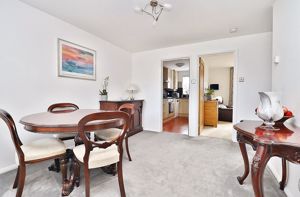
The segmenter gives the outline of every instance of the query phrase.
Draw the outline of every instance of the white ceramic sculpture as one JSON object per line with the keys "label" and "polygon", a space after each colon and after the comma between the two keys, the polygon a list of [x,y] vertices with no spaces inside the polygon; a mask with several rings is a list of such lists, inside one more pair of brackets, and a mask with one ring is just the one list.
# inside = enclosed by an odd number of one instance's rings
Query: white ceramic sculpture
{"label": "white ceramic sculpture", "polygon": [[280,103],[279,97],[277,93],[273,92],[259,92],[260,99],[260,103],[258,107],[257,112],[258,117],[262,119],[264,122],[265,127],[263,128],[270,129],[275,129],[273,126],[275,125],[275,121],[280,120],[284,115],[283,109],[281,104]]}

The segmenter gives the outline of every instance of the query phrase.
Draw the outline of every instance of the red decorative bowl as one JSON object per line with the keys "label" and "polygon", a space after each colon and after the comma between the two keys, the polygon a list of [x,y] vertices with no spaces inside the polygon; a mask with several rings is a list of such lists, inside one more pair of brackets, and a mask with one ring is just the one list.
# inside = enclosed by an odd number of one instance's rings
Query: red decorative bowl
{"label": "red decorative bowl", "polygon": [[282,124],[287,120],[295,116],[284,116],[283,118],[277,121],[275,121],[275,125]]}

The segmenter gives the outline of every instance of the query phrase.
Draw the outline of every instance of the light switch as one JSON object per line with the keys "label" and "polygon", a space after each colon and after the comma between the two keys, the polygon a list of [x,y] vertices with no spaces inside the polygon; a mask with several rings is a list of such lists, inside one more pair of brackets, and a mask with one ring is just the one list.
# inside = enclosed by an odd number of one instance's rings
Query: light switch
{"label": "light switch", "polygon": [[197,80],[196,79],[192,79],[191,82],[191,84],[196,84]]}
{"label": "light switch", "polygon": [[275,64],[279,64],[280,62],[280,57],[279,56],[275,56],[274,58],[274,62]]}
{"label": "light switch", "polygon": [[244,77],[239,77],[239,82],[244,82],[245,81]]}

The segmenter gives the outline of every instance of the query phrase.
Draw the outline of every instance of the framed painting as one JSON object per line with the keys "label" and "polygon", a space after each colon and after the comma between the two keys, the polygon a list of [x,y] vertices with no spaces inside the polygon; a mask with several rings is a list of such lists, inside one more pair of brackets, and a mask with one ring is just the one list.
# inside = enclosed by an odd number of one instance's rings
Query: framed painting
{"label": "framed painting", "polygon": [[67,77],[83,79],[92,80],[96,80],[96,51],[61,39],[58,39],[58,76],[63,77]]}

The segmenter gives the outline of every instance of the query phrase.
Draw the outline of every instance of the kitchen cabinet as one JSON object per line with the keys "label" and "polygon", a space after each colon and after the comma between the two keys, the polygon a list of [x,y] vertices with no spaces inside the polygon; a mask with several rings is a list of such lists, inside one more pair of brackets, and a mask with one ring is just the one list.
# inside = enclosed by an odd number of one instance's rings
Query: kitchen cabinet
{"label": "kitchen cabinet", "polygon": [[179,115],[179,99],[174,99],[174,109],[175,117],[178,117]]}
{"label": "kitchen cabinet", "polygon": [[175,118],[176,103],[175,100],[177,99],[163,99],[163,122],[165,122],[174,118]]}
{"label": "kitchen cabinet", "polygon": [[168,88],[173,89],[173,73],[171,69],[168,69],[168,80],[169,84],[168,82]]}
{"label": "kitchen cabinet", "polygon": [[170,68],[163,67],[163,88],[166,89],[164,88],[177,89],[178,87],[178,72],[173,69],[168,69]]}
{"label": "kitchen cabinet", "polygon": [[178,72],[174,70],[173,71],[173,79],[172,77],[173,88],[175,91],[178,87]]}
{"label": "kitchen cabinet", "polygon": [[168,118],[169,114],[169,110],[168,101],[167,99],[163,99],[163,119],[166,120],[164,119]]}
{"label": "kitchen cabinet", "polygon": [[178,115],[182,117],[188,117],[189,113],[189,99],[179,99],[179,110]]}
{"label": "kitchen cabinet", "polygon": [[166,88],[168,88],[168,68],[164,67],[163,68],[163,86],[164,90]]}

